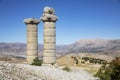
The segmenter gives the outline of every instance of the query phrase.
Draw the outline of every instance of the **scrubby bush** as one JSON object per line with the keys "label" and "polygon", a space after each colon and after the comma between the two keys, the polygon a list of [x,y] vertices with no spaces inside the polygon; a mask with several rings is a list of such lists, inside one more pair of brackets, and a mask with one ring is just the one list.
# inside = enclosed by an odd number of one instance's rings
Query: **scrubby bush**
{"label": "scrubby bush", "polygon": [[89,57],[82,57],[82,60],[88,61],[89,59]]}
{"label": "scrubby bush", "polygon": [[82,64],[85,64],[85,61],[81,61]]}
{"label": "scrubby bush", "polygon": [[42,60],[39,60],[37,56],[33,61],[31,65],[40,66],[41,66],[42,62]]}
{"label": "scrubby bush", "polygon": [[102,67],[101,67],[95,76],[99,77],[100,79],[101,80],[120,80],[120,59],[113,59],[111,63],[110,63],[108,67],[105,63]]}
{"label": "scrubby bush", "polygon": [[85,62],[80,62],[84,64],[88,61],[91,63],[96,64],[107,64],[107,61],[102,59],[96,58],[86,57],[82,57],[82,58],[78,56],[77,57],[75,56],[71,56],[71,57],[75,62],[76,65],[80,64],[79,63],[79,59],[81,59]]}
{"label": "scrubby bush", "polygon": [[62,69],[68,72],[72,70],[70,68],[66,66],[67,67],[65,67]]}

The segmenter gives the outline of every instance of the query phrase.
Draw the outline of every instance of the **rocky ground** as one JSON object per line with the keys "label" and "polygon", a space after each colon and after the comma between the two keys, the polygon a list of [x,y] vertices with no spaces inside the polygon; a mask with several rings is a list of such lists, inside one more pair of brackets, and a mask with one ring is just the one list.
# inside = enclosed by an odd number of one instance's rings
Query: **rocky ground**
{"label": "rocky ground", "polygon": [[86,71],[82,69],[74,68],[72,68],[70,72],[68,72],[63,70],[62,71],[60,67],[56,67],[56,68],[52,66],[34,66],[26,64],[19,64],[13,63],[9,63],[2,61],[0,63],[0,80],[98,80],[89,73]]}

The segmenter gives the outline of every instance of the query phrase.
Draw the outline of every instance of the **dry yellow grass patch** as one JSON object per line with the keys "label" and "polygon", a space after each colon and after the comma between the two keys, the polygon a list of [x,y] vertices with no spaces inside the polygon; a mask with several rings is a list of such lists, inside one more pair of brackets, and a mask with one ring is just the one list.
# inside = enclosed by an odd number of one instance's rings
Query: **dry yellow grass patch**
{"label": "dry yellow grass patch", "polygon": [[64,56],[60,58],[59,58],[56,60],[57,64],[61,65],[62,66],[74,66],[74,60],[70,58],[72,57],[70,56],[66,56],[68,55]]}

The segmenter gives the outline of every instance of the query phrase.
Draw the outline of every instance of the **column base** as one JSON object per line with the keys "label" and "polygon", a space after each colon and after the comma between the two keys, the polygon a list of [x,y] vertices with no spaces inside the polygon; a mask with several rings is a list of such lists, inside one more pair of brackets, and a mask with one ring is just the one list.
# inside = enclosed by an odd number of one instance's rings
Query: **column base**
{"label": "column base", "polygon": [[53,66],[56,62],[56,57],[43,57],[43,63],[46,64],[53,64]]}
{"label": "column base", "polygon": [[38,56],[27,56],[27,62],[28,64],[32,64],[33,60]]}
{"label": "column base", "polygon": [[59,67],[56,63],[54,64],[47,64],[43,63],[42,66],[50,66],[48,67],[58,68]]}

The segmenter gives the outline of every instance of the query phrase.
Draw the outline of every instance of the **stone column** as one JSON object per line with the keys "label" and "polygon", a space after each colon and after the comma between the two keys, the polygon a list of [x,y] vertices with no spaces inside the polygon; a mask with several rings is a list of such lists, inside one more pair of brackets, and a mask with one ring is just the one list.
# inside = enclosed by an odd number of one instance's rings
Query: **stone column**
{"label": "stone column", "polygon": [[38,25],[40,21],[34,18],[27,18],[29,19],[24,19],[24,22],[27,26],[27,49],[26,54],[27,52],[26,56],[27,54],[27,63],[31,64],[36,57],[38,57],[38,29],[37,25]]}
{"label": "stone column", "polygon": [[42,15],[41,19],[44,23],[44,44],[43,59],[43,64],[55,64],[56,60],[56,35],[55,22],[57,21],[57,17],[55,16],[54,9],[50,7],[45,7],[44,10],[43,17]]}

